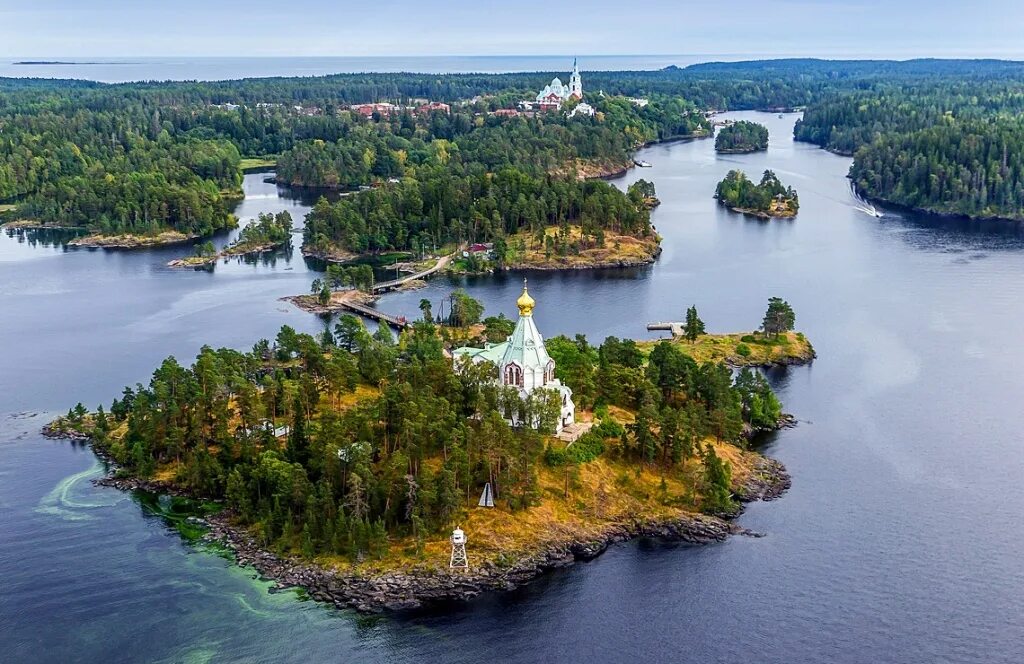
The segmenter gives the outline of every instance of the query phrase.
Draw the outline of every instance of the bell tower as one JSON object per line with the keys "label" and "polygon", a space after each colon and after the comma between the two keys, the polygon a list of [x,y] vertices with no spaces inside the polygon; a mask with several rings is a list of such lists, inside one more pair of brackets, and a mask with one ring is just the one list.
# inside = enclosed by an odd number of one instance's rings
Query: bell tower
{"label": "bell tower", "polygon": [[570,97],[574,97],[578,99],[583,99],[583,86],[576,59],[574,57],[574,64],[572,73],[570,77],[569,86]]}

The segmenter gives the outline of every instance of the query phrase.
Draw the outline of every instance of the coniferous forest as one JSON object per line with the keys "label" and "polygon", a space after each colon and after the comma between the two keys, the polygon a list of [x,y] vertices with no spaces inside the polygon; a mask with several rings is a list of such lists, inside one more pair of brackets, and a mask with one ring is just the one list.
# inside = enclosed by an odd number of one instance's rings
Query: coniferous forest
{"label": "coniferous forest", "polygon": [[1024,78],[1016,73],[1006,76],[967,75],[953,80],[942,77],[911,81],[898,79],[874,85],[868,89],[833,93],[809,105],[803,119],[796,124],[795,137],[855,158],[849,173],[858,192],[869,197],[935,213],[1024,220],[1024,188],[1020,156],[1024,138],[1024,125],[1019,116],[1024,107]]}
{"label": "coniferous forest", "polygon": [[721,129],[716,137],[715,144],[716,153],[746,153],[767,150],[769,137],[768,129],[760,124],[748,121],[738,121]]}
{"label": "coniferous forest", "polygon": [[[609,338],[599,346],[559,336],[548,343],[560,377],[573,389],[578,405],[604,414],[605,420],[566,450],[551,449],[536,429],[511,427],[505,419],[512,412],[549,430],[560,413],[558,393],[535,389],[524,401],[515,389],[493,384],[494,365],[468,365],[453,373],[434,322],[419,321],[397,341],[385,327],[371,335],[354,316],[342,316],[336,327],[315,338],[284,326],[274,341],[260,340],[249,353],[204,347],[190,368],[169,357],[155,370],[148,385],[128,386],[110,407],[89,414],[78,405],[59,424],[92,433],[95,445],[134,476],[163,478],[199,496],[224,500],[265,546],[305,555],[384,556],[393,537],[423,537],[449,526],[452,519],[490,481],[501,504],[514,512],[539,501],[538,473],[541,466],[560,468],[586,463],[607,454],[629,465],[660,468],[662,473],[682,474],[688,460],[703,471],[684,475],[704,510],[718,512],[732,508],[729,466],[707,441],[738,442],[747,430],[776,427],[782,407],[761,374],[744,369],[735,376],[727,365],[714,362],[699,364],[673,343],[665,341],[644,352],[634,341]],[[606,415],[613,405],[636,412],[635,422],[625,427]]]}
{"label": "coniferous forest", "polygon": [[[589,102],[599,110],[594,119],[545,114],[535,119],[489,117],[495,109],[509,108],[550,81],[551,72],[486,75],[363,74],[209,82],[154,82],[111,85],[78,81],[0,79],[0,203],[18,203],[17,217],[56,225],[81,226],[102,234],[154,234],[167,229],[200,236],[234,224],[230,211],[240,183],[240,157],[279,157],[279,174],[284,182],[342,188],[411,177],[422,187],[476,193],[465,180],[511,168],[526,174],[549,195],[531,199],[534,183],[521,192],[530,221],[480,218],[491,210],[456,204],[460,217],[437,219],[453,210],[425,209],[421,219],[409,220],[405,209],[388,212],[382,220],[367,220],[367,233],[355,241],[349,223],[321,225],[322,240],[349,246],[406,246],[429,225],[432,236],[487,238],[499,228],[523,227],[542,217],[586,221],[585,212],[551,208],[565,200],[548,190],[548,180],[568,176],[577,160],[611,164],[645,141],[691,134],[708,126],[699,110],[807,109],[795,132],[796,137],[848,155],[879,141],[879,146],[855,156],[854,179],[866,194],[932,210],[1016,218],[1020,200],[1013,163],[1019,142],[1024,68],[1020,63],[996,61],[922,60],[899,62],[796,60],[714,63],[644,72],[586,72]],[[348,111],[349,104],[388,101],[404,105],[418,98],[449,102],[453,112],[364,118]],[[628,105],[624,96],[645,96],[653,102],[642,110]]]}

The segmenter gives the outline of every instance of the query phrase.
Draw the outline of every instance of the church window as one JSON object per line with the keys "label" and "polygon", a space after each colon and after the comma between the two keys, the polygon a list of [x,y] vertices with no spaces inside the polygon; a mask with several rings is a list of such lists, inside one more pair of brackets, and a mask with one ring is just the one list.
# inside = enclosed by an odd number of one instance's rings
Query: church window
{"label": "church window", "polygon": [[505,369],[504,383],[507,385],[515,385],[521,387],[523,386],[523,371],[517,364],[508,364]]}

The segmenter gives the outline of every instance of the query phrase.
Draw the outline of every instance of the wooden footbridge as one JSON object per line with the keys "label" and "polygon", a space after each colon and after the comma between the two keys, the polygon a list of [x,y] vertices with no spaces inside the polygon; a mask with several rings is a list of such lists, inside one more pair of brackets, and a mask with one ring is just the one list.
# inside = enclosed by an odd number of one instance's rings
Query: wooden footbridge
{"label": "wooden footbridge", "polygon": [[406,283],[416,280],[425,278],[443,269],[450,262],[455,254],[442,257],[431,267],[398,279],[380,282],[373,286],[374,293],[391,291],[399,288]]}
{"label": "wooden footbridge", "polygon": [[[362,316],[390,326],[401,331],[410,325],[408,321],[404,316],[393,316],[348,297],[334,301],[343,308]],[[427,277],[444,269],[456,254],[440,257],[433,266],[401,278],[377,283],[371,288],[374,294],[392,291],[409,282]]]}

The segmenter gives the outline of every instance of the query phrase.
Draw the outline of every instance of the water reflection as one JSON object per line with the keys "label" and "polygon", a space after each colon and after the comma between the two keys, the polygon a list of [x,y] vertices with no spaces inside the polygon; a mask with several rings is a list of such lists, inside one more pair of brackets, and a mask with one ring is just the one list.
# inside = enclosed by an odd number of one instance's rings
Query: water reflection
{"label": "water reflection", "polygon": [[34,248],[39,247],[59,247],[65,250],[69,249],[68,242],[87,233],[84,229],[49,229],[27,228],[8,228],[3,230],[7,237],[12,239],[18,243]]}

